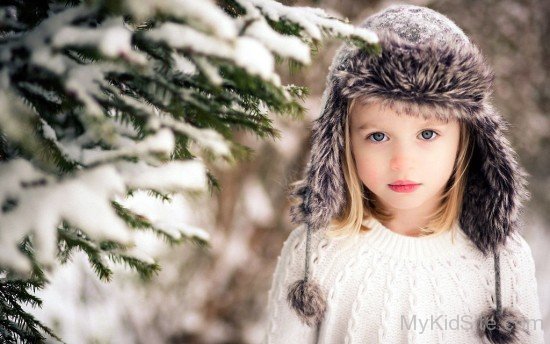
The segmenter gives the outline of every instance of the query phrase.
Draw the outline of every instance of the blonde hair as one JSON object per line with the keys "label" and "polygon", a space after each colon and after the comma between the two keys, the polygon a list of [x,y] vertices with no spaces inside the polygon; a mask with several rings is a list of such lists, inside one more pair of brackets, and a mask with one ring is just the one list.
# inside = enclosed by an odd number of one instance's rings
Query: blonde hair
{"label": "blonde hair", "polygon": [[[352,154],[349,129],[350,115],[357,100],[354,98],[349,104],[345,124],[345,155],[340,159],[346,187],[344,191],[347,202],[339,215],[332,220],[326,235],[330,237],[343,236],[349,236],[369,229],[362,225],[363,220],[373,217],[382,223],[394,219],[392,215],[380,205],[374,194],[364,186],[357,173],[355,160]],[[466,173],[472,154],[469,131],[465,123],[459,120],[460,130],[460,135],[457,156],[451,176],[440,199],[440,204],[436,211],[429,217],[427,227],[420,227],[421,236],[436,235],[453,227],[460,213],[467,175]],[[399,102],[387,103],[399,112]],[[369,101],[376,101],[375,98]]]}

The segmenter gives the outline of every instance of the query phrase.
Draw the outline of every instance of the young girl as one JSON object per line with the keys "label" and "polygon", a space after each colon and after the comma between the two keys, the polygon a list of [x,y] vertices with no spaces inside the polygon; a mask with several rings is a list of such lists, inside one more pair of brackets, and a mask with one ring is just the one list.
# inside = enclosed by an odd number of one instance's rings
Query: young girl
{"label": "young girl", "polygon": [[284,243],[269,293],[266,343],[543,343],[542,323],[537,294],[534,263],[529,246],[519,233],[521,205],[530,196],[526,188],[526,173],[517,163],[515,153],[503,134],[508,124],[490,103],[493,75],[478,49],[450,19],[430,9],[408,5],[392,6],[366,19],[360,26],[374,30],[380,38],[382,53],[376,57],[348,44],[340,48],[329,71],[321,115],[313,126],[312,151],[304,179],[294,184],[293,196],[299,200],[290,210],[293,221],[300,224]]}

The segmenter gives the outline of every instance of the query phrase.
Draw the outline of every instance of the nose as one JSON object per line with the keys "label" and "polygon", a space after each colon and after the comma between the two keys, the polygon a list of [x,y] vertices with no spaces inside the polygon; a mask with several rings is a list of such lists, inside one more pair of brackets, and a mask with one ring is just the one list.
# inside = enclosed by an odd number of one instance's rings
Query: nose
{"label": "nose", "polygon": [[403,144],[395,145],[395,149],[391,152],[390,166],[391,170],[396,171],[407,171],[413,167],[414,159],[413,154],[410,149],[407,149]]}

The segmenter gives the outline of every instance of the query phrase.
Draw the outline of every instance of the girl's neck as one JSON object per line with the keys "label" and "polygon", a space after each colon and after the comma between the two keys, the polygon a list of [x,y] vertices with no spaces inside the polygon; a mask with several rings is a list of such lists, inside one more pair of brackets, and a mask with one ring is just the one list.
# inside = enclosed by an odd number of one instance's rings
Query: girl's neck
{"label": "girl's neck", "polygon": [[401,235],[415,237],[420,236],[421,232],[419,228],[420,226],[415,225],[411,225],[411,223],[406,221],[402,223],[394,220],[392,220],[388,222],[387,221],[383,222],[381,222],[385,227],[396,233]]}
{"label": "girl's neck", "polygon": [[392,220],[381,222],[385,227],[398,234],[415,237],[420,236],[421,232],[420,228],[428,225],[430,215],[434,213],[436,209],[436,204],[425,204],[419,207],[411,209],[400,209],[390,208],[391,213],[395,216]]}

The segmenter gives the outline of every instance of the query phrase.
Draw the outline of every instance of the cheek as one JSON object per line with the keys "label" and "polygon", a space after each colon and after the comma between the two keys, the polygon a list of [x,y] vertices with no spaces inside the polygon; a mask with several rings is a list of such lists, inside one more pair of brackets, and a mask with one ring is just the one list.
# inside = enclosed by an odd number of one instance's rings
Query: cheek
{"label": "cheek", "polygon": [[381,163],[376,161],[376,159],[371,156],[370,158],[360,157],[357,161],[357,170],[359,177],[366,186],[370,188],[375,185],[379,184],[380,177],[383,173],[380,168]]}
{"label": "cheek", "polygon": [[449,178],[450,178],[453,172],[454,164],[455,160],[454,158],[447,155],[446,158],[446,160],[444,164],[442,164],[442,168],[443,170],[441,173],[445,180],[446,183]]}
{"label": "cheek", "polygon": [[427,177],[433,181],[437,181],[437,183],[445,183],[448,181],[452,174],[456,156],[456,151],[457,150],[450,146],[440,150],[436,154],[432,154],[428,160],[424,161],[424,172]]}

